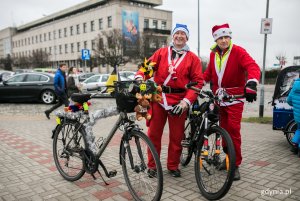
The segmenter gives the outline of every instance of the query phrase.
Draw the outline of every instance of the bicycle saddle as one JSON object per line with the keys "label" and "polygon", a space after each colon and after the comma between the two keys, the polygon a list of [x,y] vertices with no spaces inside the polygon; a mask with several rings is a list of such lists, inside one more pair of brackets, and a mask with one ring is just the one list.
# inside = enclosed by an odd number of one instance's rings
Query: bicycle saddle
{"label": "bicycle saddle", "polygon": [[91,99],[91,94],[85,94],[75,93],[71,95],[71,100],[78,103],[83,104],[85,102],[86,102]]}

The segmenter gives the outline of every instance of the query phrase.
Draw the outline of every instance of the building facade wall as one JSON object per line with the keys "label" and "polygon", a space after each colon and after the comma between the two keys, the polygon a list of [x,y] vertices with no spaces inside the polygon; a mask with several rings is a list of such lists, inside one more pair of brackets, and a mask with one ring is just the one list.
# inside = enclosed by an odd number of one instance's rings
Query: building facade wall
{"label": "building facade wall", "polygon": [[[153,28],[153,21],[156,20],[158,29],[162,29],[171,30],[172,24],[172,12],[156,9],[151,6],[144,4],[125,1],[111,1],[106,4],[68,16],[62,19],[52,21],[30,29],[25,31],[20,31],[12,37],[12,53],[15,58],[32,55],[32,51],[43,50],[50,54],[50,60],[58,62],[61,61],[71,61],[71,65],[78,65],[74,62],[82,57],[80,50],[84,48],[92,50],[92,42],[102,31],[106,31],[112,29],[122,29],[122,10],[131,11],[135,11],[139,13],[139,32],[143,32],[144,28],[144,19],[149,19],[149,28]],[[111,26],[109,26],[108,21],[109,17],[111,20]],[[102,27],[100,27],[100,21],[102,18]],[[162,21],[166,24],[162,28]],[[77,34],[77,27],[79,27],[79,34]],[[86,26],[86,32],[84,32],[84,26]],[[71,34],[71,29],[73,30],[73,34]]]}

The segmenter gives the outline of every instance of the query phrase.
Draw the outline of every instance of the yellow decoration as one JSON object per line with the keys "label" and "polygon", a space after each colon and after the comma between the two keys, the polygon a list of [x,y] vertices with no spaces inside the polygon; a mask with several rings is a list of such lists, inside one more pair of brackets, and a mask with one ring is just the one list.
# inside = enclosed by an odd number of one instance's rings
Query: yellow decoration
{"label": "yellow decoration", "polygon": [[89,109],[89,107],[86,101],[84,104],[83,102],[83,107],[84,111],[88,111]]}
{"label": "yellow decoration", "polygon": [[142,83],[144,84],[140,84],[140,89],[141,91],[145,91],[147,88],[146,84]]}
{"label": "yellow decoration", "polygon": [[151,78],[153,75],[153,68],[156,63],[157,62],[151,62],[151,60],[148,60],[145,58],[144,62],[141,68],[140,67],[140,71],[144,73],[145,75],[149,75]]}
{"label": "yellow decoration", "polygon": [[61,123],[61,119],[58,117],[56,117],[56,122],[59,126]]}

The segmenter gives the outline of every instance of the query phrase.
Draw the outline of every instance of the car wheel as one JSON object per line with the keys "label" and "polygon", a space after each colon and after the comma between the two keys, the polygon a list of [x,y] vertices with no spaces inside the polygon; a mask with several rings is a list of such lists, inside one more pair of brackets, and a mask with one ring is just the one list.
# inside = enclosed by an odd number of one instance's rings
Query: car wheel
{"label": "car wheel", "polygon": [[41,97],[42,102],[46,104],[51,104],[55,102],[56,98],[54,91],[50,90],[46,90],[42,92]]}

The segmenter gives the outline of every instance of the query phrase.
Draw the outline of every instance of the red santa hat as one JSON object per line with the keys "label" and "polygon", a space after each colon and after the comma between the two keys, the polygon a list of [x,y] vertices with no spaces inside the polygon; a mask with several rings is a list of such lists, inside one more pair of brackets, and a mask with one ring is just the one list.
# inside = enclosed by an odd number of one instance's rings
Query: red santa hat
{"label": "red santa hat", "polygon": [[228,37],[232,38],[232,31],[231,31],[229,26],[226,22],[226,24],[220,25],[215,25],[212,29],[212,34],[214,38],[215,42],[218,38],[225,36],[230,36]]}

